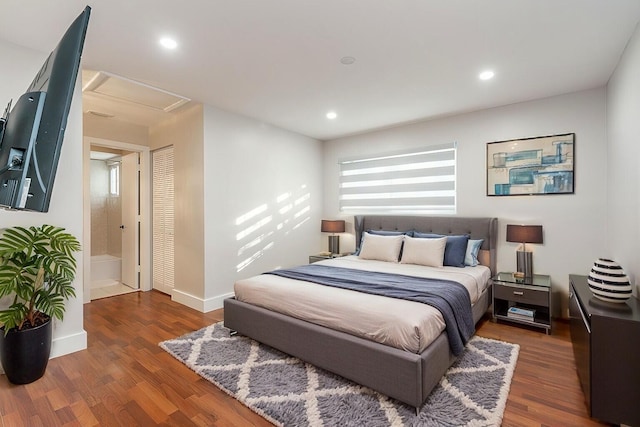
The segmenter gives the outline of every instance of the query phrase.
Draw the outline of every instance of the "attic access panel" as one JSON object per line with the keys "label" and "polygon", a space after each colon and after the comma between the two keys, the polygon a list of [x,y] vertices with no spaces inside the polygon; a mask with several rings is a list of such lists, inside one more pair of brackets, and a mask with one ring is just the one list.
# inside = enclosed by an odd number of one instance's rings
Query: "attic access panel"
{"label": "attic access panel", "polygon": [[149,108],[161,111],[168,112],[172,111],[189,102],[191,99],[149,85],[106,72],[100,71],[83,87],[83,92],[96,94],[139,105]]}

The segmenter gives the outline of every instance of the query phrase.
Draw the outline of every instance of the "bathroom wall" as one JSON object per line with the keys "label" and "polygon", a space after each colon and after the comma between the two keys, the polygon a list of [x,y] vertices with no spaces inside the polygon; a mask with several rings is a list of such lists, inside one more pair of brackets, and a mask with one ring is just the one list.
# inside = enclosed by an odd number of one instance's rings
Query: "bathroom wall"
{"label": "bathroom wall", "polygon": [[90,177],[91,207],[91,255],[98,255],[109,254],[117,257],[121,257],[121,232],[119,228],[122,222],[121,215],[121,200],[119,196],[114,196],[109,194],[109,167],[106,161],[102,160],[91,160]]}

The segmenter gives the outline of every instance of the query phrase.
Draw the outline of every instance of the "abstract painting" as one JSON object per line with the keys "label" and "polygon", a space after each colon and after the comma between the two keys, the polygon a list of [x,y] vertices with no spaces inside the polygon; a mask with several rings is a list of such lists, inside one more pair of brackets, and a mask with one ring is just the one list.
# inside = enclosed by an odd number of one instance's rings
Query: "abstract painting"
{"label": "abstract painting", "polygon": [[574,151],[575,133],[564,134],[487,143],[487,196],[493,196],[568,194],[574,194]]}

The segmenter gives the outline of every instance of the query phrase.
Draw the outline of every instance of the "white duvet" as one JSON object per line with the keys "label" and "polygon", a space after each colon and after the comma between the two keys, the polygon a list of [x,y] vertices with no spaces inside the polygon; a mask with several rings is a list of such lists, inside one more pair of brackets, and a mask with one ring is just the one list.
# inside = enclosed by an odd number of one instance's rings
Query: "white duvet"
{"label": "white duvet", "polygon": [[[234,286],[236,299],[251,304],[323,326],[415,353],[421,353],[445,328],[443,317],[437,309],[422,303],[391,298],[342,289],[266,274],[237,281]],[[461,283],[469,292],[473,305],[488,285],[490,277],[490,268],[483,266],[459,268],[455,267],[438,268],[416,265],[394,263],[361,259],[355,256],[349,256],[319,262],[321,264],[356,269],[451,280]]]}

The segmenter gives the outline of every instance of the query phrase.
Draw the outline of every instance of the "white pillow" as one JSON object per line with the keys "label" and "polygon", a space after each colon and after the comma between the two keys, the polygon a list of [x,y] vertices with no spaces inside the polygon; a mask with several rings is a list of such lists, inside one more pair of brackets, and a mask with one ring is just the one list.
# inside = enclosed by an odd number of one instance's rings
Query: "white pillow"
{"label": "white pillow", "polygon": [[404,235],[392,236],[375,235],[365,232],[363,236],[359,258],[392,262],[398,262],[399,256],[403,241]]}
{"label": "white pillow", "polygon": [[409,264],[415,264],[436,267],[443,267],[444,253],[447,240],[447,237],[437,238],[414,238],[405,236],[402,258],[400,263]]}

